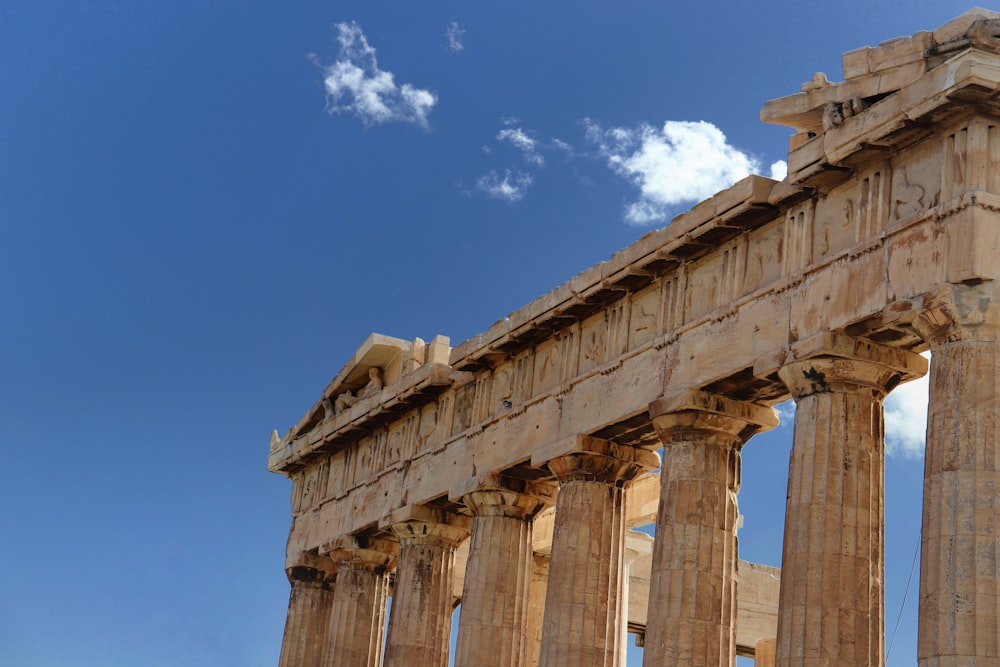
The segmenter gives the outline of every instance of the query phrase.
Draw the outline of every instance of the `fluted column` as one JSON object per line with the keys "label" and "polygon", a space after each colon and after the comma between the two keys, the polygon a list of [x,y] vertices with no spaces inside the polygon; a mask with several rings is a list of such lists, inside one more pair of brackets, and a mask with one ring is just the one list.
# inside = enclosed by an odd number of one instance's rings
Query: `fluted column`
{"label": "fluted column", "polygon": [[778,667],[880,667],[884,664],[883,539],[884,461],[883,400],[887,392],[901,381],[926,373],[926,359],[913,353],[843,336],[826,334],[792,345],[793,360],[778,372],[796,400],[794,439],[790,462],[775,661]]}
{"label": "fluted column", "polygon": [[619,665],[623,667],[626,663],[629,639],[628,627],[629,623],[630,599],[630,582],[633,564],[638,558],[650,555],[653,547],[654,541],[650,535],[633,530],[626,530],[624,557],[624,573],[622,581],[622,591],[623,609],[621,615],[621,631],[619,645]]}
{"label": "fluted column", "polygon": [[469,535],[467,517],[447,516],[442,512],[418,506],[410,506],[392,514],[391,527],[399,540],[400,546],[385,651],[385,667],[447,667],[451,626],[455,548]]}
{"label": "fluted column", "polygon": [[773,637],[768,639],[761,639],[756,642],[755,646],[754,663],[754,667],[775,667],[775,657],[776,641]]}
{"label": "fluted column", "polygon": [[921,667],[1000,666],[1000,581],[1000,422],[1000,313],[998,296],[991,281],[975,286],[944,285],[924,299],[922,311],[913,325],[930,345],[932,353],[925,463],[918,635],[918,663]]}
{"label": "fluted column", "polygon": [[529,599],[526,623],[526,644],[524,666],[529,667],[538,667],[540,657],[544,615],[544,608],[550,562],[550,555],[534,554],[532,560],[529,587]]}
{"label": "fluted column", "polygon": [[560,483],[557,502],[540,662],[541,667],[617,667],[619,655],[618,646],[621,632],[623,559],[625,523],[624,490],[631,481],[644,472],[657,468],[660,460],[655,452],[620,445],[595,438],[581,437],[577,443],[578,450],[552,459],[547,464]]}
{"label": "fluted column", "polygon": [[532,520],[537,512],[553,502],[554,490],[517,480],[504,480],[494,474],[468,481],[469,492],[463,495],[463,501],[473,514],[470,547],[464,584],[456,650],[455,665],[473,667],[521,667],[524,662],[526,643],[526,626],[532,559]]}
{"label": "fluted column", "polygon": [[296,563],[287,568],[287,574],[291,584],[291,590],[278,667],[313,667],[320,664],[326,648],[328,626],[333,596],[333,564],[327,559],[303,554]]}
{"label": "fluted column", "polygon": [[328,646],[323,663],[323,667],[380,667],[382,663],[384,630],[390,572],[395,566],[395,544],[381,540],[362,547],[353,536],[343,536],[330,545],[330,558],[337,563],[336,587],[334,592],[328,632]]}
{"label": "fluted column", "polygon": [[757,431],[777,426],[777,416],[771,408],[696,391],[687,391],[659,400],[650,406],[650,416],[664,447],[661,486],[651,572],[644,654],[644,666],[679,665],[694,667],[730,667],[735,664],[737,525],[738,518],[737,495],[740,484],[740,449],[746,440]]}

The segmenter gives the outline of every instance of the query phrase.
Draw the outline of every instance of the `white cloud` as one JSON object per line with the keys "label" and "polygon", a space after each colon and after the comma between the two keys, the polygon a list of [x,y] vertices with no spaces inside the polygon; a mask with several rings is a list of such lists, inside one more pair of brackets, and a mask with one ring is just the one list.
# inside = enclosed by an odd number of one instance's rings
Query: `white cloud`
{"label": "white cloud", "polygon": [[494,169],[476,181],[476,188],[493,198],[504,200],[508,202],[515,202],[522,199],[533,180],[531,174],[524,173],[517,170],[506,169],[502,179]]}
{"label": "white cloud", "polygon": [[781,181],[787,176],[787,170],[788,166],[786,161],[782,160],[779,160],[772,163],[769,169],[769,177],[774,180]]}
{"label": "white cloud", "polygon": [[446,35],[448,40],[448,49],[453,53],[457,53],[464,50],[464,45],[462,42],[462,38],[466,30],[460,26],[458,22],[452,21],[449,25],[446,31]]}
{"label": "white cloud", "polygon": [[[899,386],[890,393],[885,402],[884,409],[886,452],[887,456],[914,459],[922,458],[924,453],[928,402],[929,374],[921,378]],[[929,357],[929,353],[924,353],[924,357]]]}
{"label": "white cloud", "polygon": [[788,428],[794,426],[795,411],[796,405],[794,399],[790,398],[780,403],[773,406],[779,417],[779,426],[783,428]]}
{"label": "white cloud", "polygon": [[354,21],[335,24],[340,50],[337,61],[331,66],[323,66],[314,55],[311,59],[324,70],[324,85],[327,95],[327,112],[332,113],[351,113],[360,119],[366,126],[395,122],[408,122],[424,128],[428,127],[427,117],[437,102],[437,96],[430,91],[414,87],[410,84],[396,85],[393,73],[379,69],[374,48],[370,46],[359,25]]}
{"label": "white cloud", "polygon": [[626,207],[625,218],[630,224],[644,225],[666,220],[671,208],[684,203],[701,201],[728,187],[740,179],[760,169],[759,161],[729,144],[719,128],[708,122],[666,121],[660,129],[644,124],[631,128],[614,127],[606,130],[591,120],[585,119],[587,138],[598,147],[600,155],[606,159],[611,169],[637,186],[640,191],[639,199]]}
{"label": "white cloud", "polygon": [[507,141],[515,147],[522,151],[525,160],[532,164],[540,166],[544,164],[544,157],[537,152],[537,141],[519,127],[506,127],[499,132],[496,138],[499,141]]}

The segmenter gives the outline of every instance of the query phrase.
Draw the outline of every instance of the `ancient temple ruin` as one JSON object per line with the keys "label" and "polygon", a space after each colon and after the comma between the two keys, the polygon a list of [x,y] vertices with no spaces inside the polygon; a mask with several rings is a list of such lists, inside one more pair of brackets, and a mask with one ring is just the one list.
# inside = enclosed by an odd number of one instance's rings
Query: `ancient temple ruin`
{"label": "ancient temple ruin", "polygon": [[[629,632],[644,643],[644,665],[728,666],[741,654],[764,666],[884,666],[883,399],[899,384],[928,372],[921,350],[932,350],[919,590],[919,664],[924,667],[1000,666],[1000,510],[1000,287],[1000,14],[975,9],[939,28],[844,54],[842,83],[818,75],[796,94],[766,103],[761,120],[794,128],[784,181],[750,176],[453,348],[443,335],[428,342],[371,334],[293,429],[272,437],[269,469],[293,480],[293,505],[286,568],[292,586],[280,662],[281,666],[443,667],[448,664],[452,611],[460,601],[456,666],[619,667]],[[797,400],[781,570],[739,561],[736,551],[741,446],[778,422],[772,406],[790,396]],[[655,522],[655,540],[630,528]]]}

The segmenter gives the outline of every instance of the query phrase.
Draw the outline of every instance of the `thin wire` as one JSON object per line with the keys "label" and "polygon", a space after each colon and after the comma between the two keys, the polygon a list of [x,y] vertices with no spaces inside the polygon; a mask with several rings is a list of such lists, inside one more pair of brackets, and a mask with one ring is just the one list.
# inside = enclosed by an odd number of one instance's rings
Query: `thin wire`
{"label": "thin wire", "polygon": [[919,552],[922,532],[918,536],[917,544],[915,549],[912,563],[899,613],[898,613],[895,625],[886,654],[886,665],[888,661],[894,643],[910,587],[915,566]]}

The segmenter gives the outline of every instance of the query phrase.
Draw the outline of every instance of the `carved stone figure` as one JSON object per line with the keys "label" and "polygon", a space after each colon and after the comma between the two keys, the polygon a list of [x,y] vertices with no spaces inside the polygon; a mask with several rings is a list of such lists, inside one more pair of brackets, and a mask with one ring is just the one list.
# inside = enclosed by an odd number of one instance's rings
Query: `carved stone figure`
{"label": "carved stone figure", "polygon": [[369,381],[361,391],[355,396],[350,391],[342,393],[338,396],[334,405],[335,413],[338,414],[361,400],[377,394],[383,387],[383,383],[381,375],[381,368],[373,367],[368,370]]}

